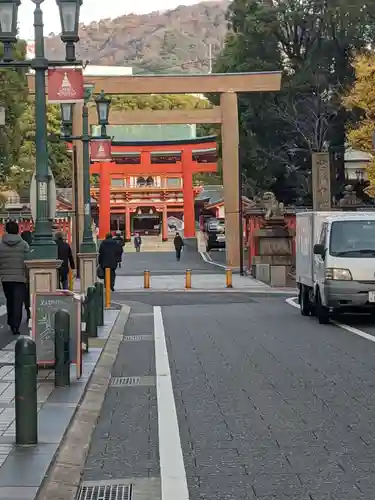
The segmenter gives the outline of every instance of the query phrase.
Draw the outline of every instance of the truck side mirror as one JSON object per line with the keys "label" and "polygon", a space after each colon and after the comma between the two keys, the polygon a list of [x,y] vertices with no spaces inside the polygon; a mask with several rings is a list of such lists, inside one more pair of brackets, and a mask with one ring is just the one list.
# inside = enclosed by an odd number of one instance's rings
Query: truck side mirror
{"label": "truck side mirror", "polygon": [[313,251],[314,255],[320,255],[323,259],[325,255],[325,248],[323,244],[315,244],[313,248]]}

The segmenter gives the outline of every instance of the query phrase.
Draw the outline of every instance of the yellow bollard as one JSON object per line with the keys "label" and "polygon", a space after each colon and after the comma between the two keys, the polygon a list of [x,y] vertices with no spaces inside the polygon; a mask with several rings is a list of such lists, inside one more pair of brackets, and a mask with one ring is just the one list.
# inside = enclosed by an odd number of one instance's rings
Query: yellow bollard
{"label": "yellow bollard", "polygon": [[105,271],[105,306],[107,309],[110,308],[111,300],[111,286],[110,288],[111,280],[111,270],[110,268],[106,268]]}
{"label": "yellow bollard", "polygon": [[190,289],[192,288],[191,283],[191,271],[192,270],[188,269],[186,271],[186,278],[185,287],[186,289]]}
{"label": "yellow bollard", "polygon": [[226,288],[233,288],[232,277],[232,269],[226,269]]}
{"label": "yellow bollard", "polygon": [[150,272],[149,270],[145,270],[144,273],[144,287],[145,289],[149,289],[150,287]]}
{"label": "yellow bollard", "polygon": [[68,281],[69,279],[69,290],[72,291],[73,291],[73,273],[72,269],[69,268]]}

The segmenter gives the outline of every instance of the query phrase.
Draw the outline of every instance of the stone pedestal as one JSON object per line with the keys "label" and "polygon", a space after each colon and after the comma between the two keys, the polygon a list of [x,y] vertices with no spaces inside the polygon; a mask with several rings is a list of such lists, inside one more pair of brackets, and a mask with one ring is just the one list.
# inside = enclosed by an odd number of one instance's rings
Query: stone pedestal
{"label": "stone pedestal", "polygon": [[24,262],[29,272],[30,288],[30,292],[31,298],[35,292],[55,292],[59,287],[58,270],[62,264],[62,260],[32,260]]}
{"label": "stone pedestal", "polygon": [[[288,229],[283,218],[278,219],[273,219],[266,221],[264,227],[260,229],[256,232],[256,237],[258,241],[258,255],[253,258],[252,266],[259,273],[254,278],[264,281],[267,275],[267,282],[272,286],[283,287],[287,285],[287,280],[288,272],[292,265],[292,240],[293,236]],[[266,273],[265,265],[268,268]]]}
{"label": "stone pedestal", "polygon": [[97,253],[79,253],[78,256],[80,263],[80,292],[86,295],[88,287],[94,285],[96,281],[97,261]]}

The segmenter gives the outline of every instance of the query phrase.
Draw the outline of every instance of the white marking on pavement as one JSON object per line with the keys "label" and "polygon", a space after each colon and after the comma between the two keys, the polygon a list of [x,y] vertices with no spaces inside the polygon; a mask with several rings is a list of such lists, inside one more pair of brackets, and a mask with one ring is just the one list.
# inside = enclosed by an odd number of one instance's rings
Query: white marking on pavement
{"label": "white marking on pavement", "polygon": [[207,252],[199,252],[202,258],[205,262],[218,267],[226,269],[228,267],[226,266],[218,263],[212,260],[212,259]]}
{"label": "white marking on pavement", "polygon": [[[352,326],[335,321],[331,321],[332,324],[349,332],[354,334],[371,341],[375,343],[375,336],[369,334]],[[294,301],[298,300],[298,297],[292,297],[294,298],[290,298],[286,299],[286,303],[287,303],[293,307],[300,309],[300,305]]]}
{"label": "white marking on pavement", "polygon": [[6,307],[7,306],[4,305],[0,306],[0,316],[2,316],[6,314],[7,312]]}
{"label": "white marking on pavement", "polygon": [[153,308],[154,312],[155,361],[156,369],[157,403],[160,467],[162,500],[189,500],[189,496],[181,444],[178,422],[169,363],[167,347],[165,337],[165,332],[162,315],[161,307],[157,306]]}

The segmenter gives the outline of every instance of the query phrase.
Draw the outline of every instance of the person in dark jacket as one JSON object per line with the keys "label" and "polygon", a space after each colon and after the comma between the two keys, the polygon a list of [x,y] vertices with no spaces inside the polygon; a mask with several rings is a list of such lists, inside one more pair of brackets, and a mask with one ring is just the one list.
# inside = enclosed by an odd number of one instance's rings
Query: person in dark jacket
{"label": "person in dark jacket", "polygon": [[[24,306],[26,311],[27,317],[27,321],[29,321],[31,316],[30,309],[30,289],[29,274],[27,268],[26,271],[26,291],[24,299]],[[32,243],[33,240],[31,231],[24,231],[20,234],[22,238],[31,248]],[[32,250],[30,247],[30,251],[33,251]]]}
{"label": "person in dark jacket", "polygon": [[138,232],[137,234],[136,232],[134,239],[134,244],[136,251],[136,252],[140,252],[141,247],[142,243],[142,239]]}
{"label": "person in dark jacket", "polygon": [[125,242],[122,236],[120,231],[117,231],[116,234],[113,239],[119,244],[121,248],[121,252],[119,255],[118,267],[121,268],[122,256],[123,252],[123,248],[125,244]]}
{"label": "person in dark jacket", "polygon": [[119,260],[121,260],[122,248],[117,241],[113,239],[111,234],[108,233],[105,240],[101,243],[99,250],[99,264],[104,271],[108,268],[111,270],[110,275],[110,287],[113,292],[114,290],[115,281],[116,275],[116,270]]}
{"label": "person in dark jacket", "polygon": [[69,244],[65,241],[63,233],[59,232],[55,236],[58,253],[58,260],[62,260],[62,264],[59,270],[60,285],[63,290],[68,290],[69,286],[68,280],[69,272],[69,265],[72,270],[76,269],[75,268],[75,264],[71,248]]}
{"label": "person in dark jacket", "polygon": [[177,232],[174,239],[174,244],[176,255],[176,260],[180,262],[181,252],[184,245],[183,239],[181,237],[178,232]]}
{"label": "person in dark jacket", "polygon": [[26,291],[26,281],[27,283],[25,260],[27,260],[29,252],[29,245],[23,240],[19,234],[19,225],[14,221],[8,221],[4,230],[6,231],[0,243],[0,277],[5,295],[8,320],[8,324],[11,330],[14,335],[19,335],[19,329],[22,319],[22,312]]}

